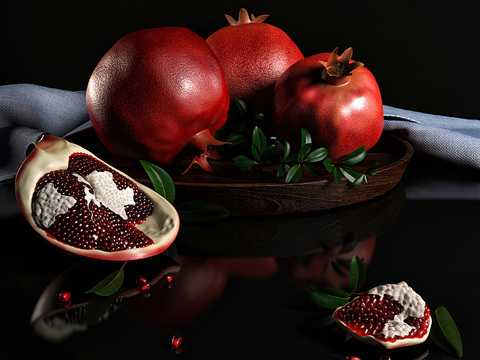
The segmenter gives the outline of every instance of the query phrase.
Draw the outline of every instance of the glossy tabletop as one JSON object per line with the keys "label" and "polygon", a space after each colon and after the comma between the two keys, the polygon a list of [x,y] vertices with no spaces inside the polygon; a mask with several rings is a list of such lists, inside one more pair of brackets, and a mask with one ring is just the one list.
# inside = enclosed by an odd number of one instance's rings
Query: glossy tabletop
{"label": "glossy tabletop", "polygon": [[[0,264],[2,289],[1,304],[3,317],[2,354],[23,355],[33,359],[275,359],[345,359],[349,354],[365,359],[380,359],[384,354],[393,359],[449,359],[429,340],[422,345],[390,351],[363,346],[340,330],[331,332],[317,325],[325,313],[311,300],[307,289],[311,285],[345,288],[348,283],[345,266],[355,253],[367,263],[367,288],[386,283],[405,281],[420,294],[432,310],[442,305],[449,310],[462,335],[465,359],[475,359],[478,330],[473,322],[478,318],[474,299],[479,274],[477,263],[480,246],[478,227],[480,201],[479,172],[435,166],[412,161],[400,184],[387,194],[366,202],[333,210],[302,215],[259,218],[230,218],[211,224],[184,224],[176,241],[167,254],[126,264],[124,288],[118,296],[100,300],[84,293],[110,272],[120,267],[122,263],[105,263],[76,258],[53,247],[32,230],[17,208],[12,183],[1,187],[2,260]],[[147,292],[137,289],[135,278],[142,275],[151,286]],[[58,293],[71,292],[71,303],[67,306],[59,302]],[[181,347],[172,347],[172,339],[182,339]]]}

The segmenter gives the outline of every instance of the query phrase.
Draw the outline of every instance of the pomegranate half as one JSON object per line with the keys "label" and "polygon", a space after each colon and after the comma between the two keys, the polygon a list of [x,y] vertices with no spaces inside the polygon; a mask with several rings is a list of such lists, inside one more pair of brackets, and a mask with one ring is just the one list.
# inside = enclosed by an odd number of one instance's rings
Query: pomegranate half
{"label": "pomegranate half", "polygon": [[430,309],[426,306],[425,301],[404,282],[396,284],[388,284],[375,287],[355,298],[345,305],[338,308],[334,311],[333,318],[337,324],[358,340],[371,345],[381,345],[388,349],[410,346],[422,343],[428,338],[432,323],[430,315]]}
{"label": "pomegranate half", "polygon": [[135,260],[156,255],[168,248],[175,239],[179,229],[179,217],[174,207],[156,192],[103,162],[92,153],[82,147],[58,137],[45,134],[35,146],[18,171],[15,183],[16,196],[20,207],[28,222],[43,238],[66,251],[90,258],[117,261]]}

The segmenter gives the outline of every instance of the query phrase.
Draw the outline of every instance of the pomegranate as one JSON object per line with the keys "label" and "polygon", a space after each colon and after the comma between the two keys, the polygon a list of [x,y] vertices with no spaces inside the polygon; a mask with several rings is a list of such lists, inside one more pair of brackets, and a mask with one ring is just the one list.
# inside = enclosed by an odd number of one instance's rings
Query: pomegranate
{"label": "pomegranate", "polygon": [[334,320],[343,328],[354,337],[363,342],[370,344],[381,345],[389,349],[419,344],[427,340],[431,326],[430,309],[426,306],[425,301],[404,282],[400,282],[396,284],[388,284],[378,286],[355,298],[345,305],[336,309],[333,315]]}
{"label": "pomegranate", "polygon": [[275,87],[273,104],[274,117],[272,127],[273,134],[283,141],[288,140],[292,146],[299,148],[298,135],[302,128],[306,130],[311,134],[313,146],[327,148],[329,157],[333,160],[348,154],[364,145],[367,151],[377,143],[383,131],[383,107],[379,87],[373,75],[362,63],[351,60],[353,52],[350,47],[338,57],[336,48],[332,53],[322,53],[310,56],[296,63],[281,75]]}
{"label": "pomegranate", "polygon": [[217,56],[225,72],[230,96],[233,99],[237,98],[249,103],[255,113],[263,112],[272,104],[274,87],[279,76],[291,65],[304,57],[299,48],[285,32],[277,27],[263,22],[269,15],[263,15],[249,18],[248,12],[242,8],[239,13],[238,22],[229,15],[225,15],[230,25],[222,28],[210,35],[206,40]]}
{"label": "pomegranate", "polygon": [[150,188],[138,183],[127,175],[111,167],[82,147],[52,135],[44,135],[24,162],[18,172],[15,183],[17,200],[29,224],[49,242],[69,252],[88,257],[109,260],[131,260],[149,257],[163,252],[174,240],[179,230],[179,218],[177,212],[170,203]]}
{"label": "pomegranate", "polygon": [[183,149],[185,154],[189,151],[196,156],[192,162],[200,164],[203,168],[212,171],[206,158],[216,158],[216,152],[209,147],[224,144],[211,136],[226,122],[229,105],[229,95],[225,75],[213,51],[200,36],[185,28],[179,27],[163,27],[137,31],[120,38],[98,63],[89,80],[86,97],[88,111],[94,128],[100,139],[109,151],[121,158],[140,160],[147,160],[160,165],[167,165],[173,162]]}

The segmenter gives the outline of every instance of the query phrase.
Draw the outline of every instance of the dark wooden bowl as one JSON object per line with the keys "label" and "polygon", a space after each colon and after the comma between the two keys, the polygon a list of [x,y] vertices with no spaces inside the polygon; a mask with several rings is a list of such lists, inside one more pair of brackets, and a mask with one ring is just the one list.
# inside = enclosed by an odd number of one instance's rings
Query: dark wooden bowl
{"label": "dark wooden bowl", "polygon": [[[241,216],[249,216],[291,214],[296,214],[335,208],[363,202],[381,195],[395,187],[400,181],[413,153],[413,148],[409,142],[395,136],[384,134],[375,147],[368,151],[365,159],[353,168],[363,172],[376,162],[380,162],[376,176],[370,176],[367,184],[353,186],[344,179],[339,183],[335,182],[332,175],[325,170],[322,178],[305,173],[298,183],[285,183],[284,178],[276,178],[276,171],[273,167],[263,172],[262,178],[255,172],[244,173],[233,162],[215,161],[209,161],[216,171],[212,174],[194,166],[186,175],[180,175],[181,171],[174,171],[170,173],[174,181],[176,189],[176,201],[193,200],[209,200],[219,203],[231,211],[232,215]],[[143,169],[122,169],[141,182],[149,184],[150,180]],[[121,165],[111,164],[121,169]]]}

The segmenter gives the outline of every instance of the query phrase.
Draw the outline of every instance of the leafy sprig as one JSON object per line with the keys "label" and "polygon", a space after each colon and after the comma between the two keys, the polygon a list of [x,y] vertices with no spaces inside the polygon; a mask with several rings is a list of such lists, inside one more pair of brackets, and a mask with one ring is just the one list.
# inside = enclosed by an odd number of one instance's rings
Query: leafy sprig
{"label": "leafy sprig", "polygon": [[293,151],[289,142],[286,140],[283,146],[283,151],[278,151],[281,147],[278,142],[268,144],[267,138],[262,130],[257,125],[253,131],[251,142],[251,157],[243,154],[233,158],[233,161],[242,171],[247,172],[256,166],[261,174],[266,166],[277,166],[277,177],[285,177],[285,182],[298,182],[301,178],[304,172],[318,177],[322,177],[321,165],[323,165],[328,172],[332,173],[336,182],[340,183],[343,175],[351,184],[358,185],[368,182],[368,176],[376,175],[376,169],[378,162],[365,172],[360,172],[351,168],[350,166],[357,164],[365,158],[366,154],[365,146],[361,147],[349,154],[340,158],[335,161],[327,157],[328,151],[323,147],[314,149],[312,145],[312,139],[310,134],[306,129],[301,129],[301,146],[297,153]]}

